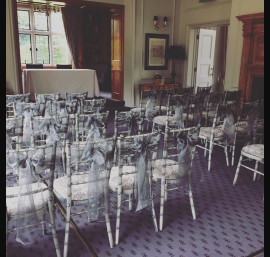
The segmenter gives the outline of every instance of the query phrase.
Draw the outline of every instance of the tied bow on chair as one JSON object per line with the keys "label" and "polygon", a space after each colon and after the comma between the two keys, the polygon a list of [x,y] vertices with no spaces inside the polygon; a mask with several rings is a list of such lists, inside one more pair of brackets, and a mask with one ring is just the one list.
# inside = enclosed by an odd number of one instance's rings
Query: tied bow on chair
{"label": "tied bow on chair", "polygon": [[[98,140],[102,138],[102,134],[101,130],[105,127],[104,121],[102,120],[102,116],[93,116],[89,115],[86,122],[85,127],[87,129],[88,129],[87,141],[90,140],[94,141]],[[84,128],[83,130],[85,130]]]}
{"label": "tied bow on chair", "polygon": [[[18,193],[17,207],[17,221],[16,225],[17,231],[16,241],[25,244],[29,244],[33,243],[37,236],[34,232],[43,230],[40,223],[35,205],[36,203],[41,204],[38,209],[44,208],[46,204],[44,200],[43,192],[44,190],[41,184],[40,178],[35,174],[34,169],[38,166],[43,166],[45,157],[42,149],[38,149],[31,157],[27,157],[24,155],[17,152],[12,156],[10,152],[7,161],[8,165],[13,169],[14,173],[18,175],[19,180],[18,187],[18,192],[16,195],[7,195],[7,197],[15,197]],[[43,215],[43,221],[46,221],[49,225],[49,218],[47,213]],[[31,224],[36,224],[33,226],[28,226]]]}
{"label": "tied bow on chair", "polygon": [[179,150],[178,159],[178,177],[182,179],[181,183],[185,182],[188,178],[190,171],[190,166],[193,152],[197,143],[199,139],[199,129],[192,129],[188,131],[182,131],[178,133],[177,138],[177,149]]}
{"label": "tied bow on chair", "polygon": [[127,112],[125,117],[119,117],[119,121],[118,119],[119,124],[123,123],[127,123],[128,129],[128,133],[129,135],[133,135],[137,134],[136,127],[137,129],[142,125],[143,121],[143,117],[140,114],[140,112]]}
{"label": "tied bow on chair", "polygon": [[156,113],[156,111],[155,107],[156,103],[155,96],[154,97],[153,95],[149,97],[147,101],[146,106],[145,112],[146,120],[151,121],[152,121]]}
{"label": "tied bow on chair", "polygon": [[66,107],[67,111],[69,114],[73,114],[77,113],[80,114],[82,110],[82,102],[83,98],[84,97],[75,95],[67,99],[66,100]]}
{"label": "tied bow on chair", "polygon": [[147,136],[149,137],[135,138],[134,144],[130,145],[130,149],[135,152],[137,153],[137,164],[136,162],[137,169],[136,180],[135,191],[136,207],[136,211],[143,209],[149,205],[150,203],[151,198],[150,193],[149,174],[147,172],[148,156],[153,153],[151,152],[156,150],[158,146],[157,139],[156,137],[151,137]]}
{"label": "tied bow on chair", "polygon": [[[107,173],[106,167],[109,157],[112,152],[114,148],[114,142],[103,141],[99,143],[96,147],[91,141],[87,141],[87,143],[78,162],[75,161],[74,163],[89,163],[89,167],[90,169],[88,179],[88,218],[89,222],[95,220],[99,220],[104,214],[105,204],[105,193],[106,195],[108,190],[106,182],[108,174]],[[107,194],[106,199],[109,198]]]}
{"label": "tied bow on chair", "polygon": [[39,126],[38,130],[40,130],[36,133],[40,133],[47,135],[46,142],[46,144],[51,144],[55,142],[59,141],[60,137],[59,133],[61,133],[65,127],[65,124],[61,124],[61,122],[55,117],[51,117],[53,118],[46,118]]}

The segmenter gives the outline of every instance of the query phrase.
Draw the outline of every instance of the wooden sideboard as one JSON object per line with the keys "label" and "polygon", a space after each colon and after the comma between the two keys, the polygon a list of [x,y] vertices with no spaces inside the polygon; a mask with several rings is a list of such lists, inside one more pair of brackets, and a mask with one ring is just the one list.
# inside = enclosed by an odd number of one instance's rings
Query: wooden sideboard
{"label": "wooden sideboard", "polygon": [[153,90],[170,89],[177,89],[182,86],[180,85],[182,84],[166,84],[162,85],[150,84],[141,84],[139,85],[140,91],[143,90]]}

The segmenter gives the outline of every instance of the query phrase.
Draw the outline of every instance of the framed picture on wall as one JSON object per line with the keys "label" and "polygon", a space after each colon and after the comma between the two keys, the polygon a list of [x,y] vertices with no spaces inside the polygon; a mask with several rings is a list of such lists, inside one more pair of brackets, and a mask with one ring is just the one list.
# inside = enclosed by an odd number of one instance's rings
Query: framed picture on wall
{"label": "framed picture on wall", "polygon": [[146,33],[145,36],[145,70],[163,70],[167,69],[168,65],[168,47],[169,35],[167,34],[156,34]]}

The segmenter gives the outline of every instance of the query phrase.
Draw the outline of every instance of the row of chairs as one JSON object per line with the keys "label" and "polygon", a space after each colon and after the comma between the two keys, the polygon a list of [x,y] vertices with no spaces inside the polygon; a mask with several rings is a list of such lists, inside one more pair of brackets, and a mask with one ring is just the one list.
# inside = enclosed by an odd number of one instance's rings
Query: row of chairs
{"label": "row of chairs", "polygon": [[[104,206],[98,206],[97,210],[93,209],[87,210],[89,220],[96,220],[91,215],[95,214],[94,217],[99,217],[100,214],[104,214],[106,222],[110,246],[113,247],[114,243],[112,239],[111,229],[108,210],[108,189],[117,193],[117,211],[115,245],[119,242],[120,219],[122,199],[121,194],[129,194],[129,203],[130,210],[134,204],[137,211],[150,205],[154,224],[155,231],[159,231],[158,230],[153,200],[152,182],[153,178],[160,180],[165,174],[166,164],[164,164],[167,158],[166,154],[161,161],[163,164],[162,172],[160,172],[160,163],[156,162],[157,156],[158,144],[160,140],[160,132],[154,132],[145,134],[126,136],[122,135],[118,137],[106,138],[90,141],[71,141],[67,140],[66,149],[66,175],[57,179],[53,176],[55,157],[55,151],[49,152],[51,155],[49,166],[51,170],[50,186],[45,189],[50,191],[50,197],[53,191],[57,198],[67,205],[66,230],[64,248],[64,256],[67,256],[69,235],[70,217],[75,214],[71,211],[71,206],[92,203],[92,207],[102,199],[101,195],[104,195]],[[184,149],[187,145],[187,134],[192,130],[189,128],[184,130],[174,131],[173,134],[180,137],[182,140],[173,140],[169,143],[182,142],[186,142],[177,148]],[[186,152],[188,160],[184,159],[186,164],[181,168],[187,168],[184,178],[187,178],[190,171],[191,160]],[[137,184],[141,181],[148,181],[146,186],[144,187],[147,193],[139,192]],[[164,200],[161,200],[160,220],[160,224],[163,224]],[[9,160],[9,154],[15,151],[19,152],[29,151],[26,148],[18,150],[7,150],[7,160]],[[54,235],[57,256],[60,256],[58,241],[55,232]],[[160,199],[167,195],[167,189],[161,185],[162,189]],[[193,203],[192,195],[190,192],[190,198],[193,216],[195,219],[195,211]],[[104,173],[99,173],[97,177],[92,177],[94,169],[96,171],[104,170]],[[172,137],[167,135],[163,145],[169,145],[168,139]],[[10,220],[12,215],[7,208],[7,219]],[[174,160],[174,170],[177,170],[178,161]],[[175,174],[177,180],[179,180],[183,174]],[[53,213],[50,214],[52,224],[54,225],[53,217]],[[89,199],[89,189],[94,195]],[[148,159],[143,158],[144,153],[147,153]],[[105,153],[100,158],[99,152]],[[53,197],[48,200],[50,205]],[[38,146],[36,146],[30,149],[38,149]],[[193,152],[193,147],[187,150]],[[144,159],[144,165],[142,166],[142,159]],[[91,157],[86,153],[92,153]],[[161,231],[163,225],[159,225]],[[177,154],[175,154],[174,159],[177,158]],[[80,171],[79,166],[84,170]],[[171,174],[169,179],[173,179]],[[89,183],[90,178],[93,183]],[[12,218],[16,219],[16,215]],[[159,170],[155,171],[157,167]]]}

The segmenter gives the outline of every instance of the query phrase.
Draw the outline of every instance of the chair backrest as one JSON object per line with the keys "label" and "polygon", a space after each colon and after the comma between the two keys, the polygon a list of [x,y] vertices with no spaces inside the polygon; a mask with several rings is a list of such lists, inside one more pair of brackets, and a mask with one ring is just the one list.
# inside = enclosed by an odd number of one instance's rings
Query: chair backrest
{"label": "chair backrest", "polygon": [[6,106],[6,118],[10,118],[15,117],[15,106],[14,102],[10,102],[12,103],[7,103]]}
{"label": "chair backrest", "polygon": [[[104,194],[108,196],[108,181],[110,174],[112,164],[113,154],[115,146],[116,137],[112,137],[104,139],[96,140],[89,142],[76,141],[71,142],[68,140],[66,145],[67,169],[67,189],[70,193],[67,198],[67,202],[72,202],[72,191],[73,193],[72,187],[77,186],[81,187],[85,184],[88,184],[89,191],[88,192],[88,196],[93,198],[97,197],[101,200]],[[85,199],[80,201],[87,205],[89,199]],[[104,203],[100,203],[96,205],[103,204]],[[75,176],[79,175],[79,177]]]}
{"label": "chair backrest", "polygon": [[210,93],[212,86],[208,86],[210,87],[197,87],[196,89],[196,93],[206,93],[206,94]]}
{"label": "chair backrest", "polygon": [[68,130],[69,120],[69,116],[56,116],[56,115],[52,117],[39,117],[41,116],[32,117],[31,122],[31,128],[32,132],[31,137],[31,146],[33,147],[47,144],[51,144],[58,141],[65,142]]}
{"label": "chair backrest", "polygon": [[24,102],[29,103],[30,101],[30,93],[26,93],[28,94],[20,94],[10,95],[6,95],[6,103],[17,102]]}
{"label": "chair backrest", "polygon": [[59,69],[72,69],[72,65],[70,64],[56,64],[56,68]]}
{"label": "chair backrest", "polygon": [[69,101],[75,99],[85,100],[86,99],[88,95],[88,91],[84,93],[72,93],[66,92],[66,95],[65,99]]}
{"label": "chair backrest", "polygon": [[102,112],[106,111],[106,102],[107,102],[105,98],[103,99],[87,99],[83,100],[83,113],[85,114],[89,114],[93,113]]}
{"label": "chair backrest", "polygon": [[114,124],[114,136],[119,137],[117,136],[124,135],[129,136],[142,133],[143,128],[144,118],[144,114],[145,112],[142,108],[141,110],[136,112],[128,111],[115,111]]}
{"label": "chair backrest", "polygon": [[[195,149],[199,139],[199,127],[196,126],[187,128],[179,129],[171,129],[166,125],[163,147],[163,157],[162,155],[163,163],[163,174],[165,175],[166,166],[175,166],[175,162],[179,164],[178,170],[179,174],[175,174],[177,179],[181,179],[181,177],[185,177],[188,175],[190,175]],[[168,171],[170,169],[167,167]]]}
{"label": "chair backrest", "polygon": [[[123,166],[129,166],[128,173],[131,174],[136,174],[137,178],[134,180],[137,184],[139,176],[141,180],[144,177],[149,177],[144,179],[146,183],[152,183],[152,172],[157,155],[158,147],[160,139],[160,132],[152,132],[138,135],[130,136],[125,136],[121,135],[117,138],[114,156],[113,167],[118,167],[118,192],[122,192],[122,178]],[[139,166],[144,163],[146,165],[143,167]],[[134,188],[137,188],[136,184]]]}
{"label": "chair backrest", "polygon": [[[6,134],[7,140],[9,140],[10,141],[6,143],[10,143],[12,149],[20,149],[22,146],[23,127],[23,118],[22,116],[20,117],[12,117],[6,118]],[[8,145],[5,146],[8,147]]]}
{"label": "chair backrest", "polygon": [[178,95],[183,94],[193,94],[194,92],[194,87],[186,87],[182,88],[184,87],[179,87],[177,94],[180,94]]}
{"label": "chair backrest", "polygon": [[40,102],[44,103],[48,100],[56,101],[60,100],[60,93],[56,93],[44,94],[39,94],[35,93],[35,100],[36,102]]}
{"label": "chair backrest", "polygon": [[146,106],[149,100],[152,99],[153,103],[155,103],[155,105],[158,99],[158,95],[159,95],[157,90],[141,90],[140,101],[140,106],[138,107],[142,108],[146,108]]}
{"label": "chair backrest", "polygon": [[241,95],[242,90],[236,90],[234,91],[225,91],[224,102],[224,104],[234,103],[238,103],[240,101]]}
{"label": "chair backrest", "polygon": [[256,142],[259,123],[259,119],[260,115],[259,114],[261,109],[261,105],[259,101],[255,101],[251,102],[242,102],[241,107],[240,113],[237,120],[236,127],[236,135],[238,140],[243,140],[244,145],[248,144],[252,144]]}
{"label": "chair backrest", "polygon": [[26,65],[26,69],[43,69],[43,64],[33,64],[27,63]]}
{"label": "chair backrest", "polygon": [[[93,140],[101,139],[102,138],[106,138],[108,122],[109,112],[108,110],[107,112],[90,114],[76,114],[75,117],[75,136],[74,140],[78,142],[85,141],[86,141],[88,136],[93,136]],[[91,133],[91,135],[88,134]]]}

